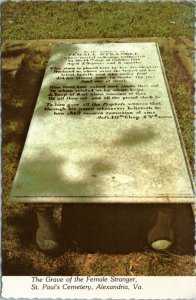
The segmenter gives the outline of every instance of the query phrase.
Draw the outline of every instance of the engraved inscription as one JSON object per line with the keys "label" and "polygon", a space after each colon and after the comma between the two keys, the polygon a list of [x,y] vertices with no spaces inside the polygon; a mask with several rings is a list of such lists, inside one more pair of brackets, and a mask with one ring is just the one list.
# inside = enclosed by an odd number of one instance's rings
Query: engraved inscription
{"label": "engraved inscription", "polygon": [[160,66],[156,64],[145,64],[146,59],[145,54],[133,51],[97,50],[84,50],[78,53],[69,53],[65,56],[63,65],[58,67],[54,65],[50,66],[50,72],[54,75],[55,81],[49,88],[47,99],[44,109],[45,112],[51,112],[53,115],[80,116],[92,117],[98,119],[133,119],[137,120],[141,119],[158,118],[171,118],[172,116],[164,113],[162,109],[163,101],[159,93],[161,86],[156,80],[156,75],[159,70]]}

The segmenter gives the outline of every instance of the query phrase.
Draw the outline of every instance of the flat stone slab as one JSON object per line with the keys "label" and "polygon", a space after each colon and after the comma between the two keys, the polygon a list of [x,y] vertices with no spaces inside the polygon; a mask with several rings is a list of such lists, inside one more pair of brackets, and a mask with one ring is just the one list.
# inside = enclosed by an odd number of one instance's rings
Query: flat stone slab
{"label": "flat stone slab", "polygon": [[194,202],[194,191],[193,182],[178,123],[166,79],[157,44],[153,43],[112,43],[108,44],[85,44],[57,45],[53,47],[53,51],[48,64],[27,137],[9,200],[21,202],[85,202],[116,202],[135,203],[184,202],[189,203]]}

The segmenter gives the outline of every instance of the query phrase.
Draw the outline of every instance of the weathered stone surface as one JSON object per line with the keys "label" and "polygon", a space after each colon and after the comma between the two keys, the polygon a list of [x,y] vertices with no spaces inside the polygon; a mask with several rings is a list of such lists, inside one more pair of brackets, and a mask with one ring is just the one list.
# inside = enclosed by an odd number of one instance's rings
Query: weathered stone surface
{"label": "weathered stone surface", "polygon": [[28,202],[165,202],[193,202],[193,188],[191,174],[180,133],[178,124],[156,44],[152,43],[126,43],[122,44],[95,44],[57,45],[54,49],[46,71],[44,79],[14,183],[10,199],[15,201]]}

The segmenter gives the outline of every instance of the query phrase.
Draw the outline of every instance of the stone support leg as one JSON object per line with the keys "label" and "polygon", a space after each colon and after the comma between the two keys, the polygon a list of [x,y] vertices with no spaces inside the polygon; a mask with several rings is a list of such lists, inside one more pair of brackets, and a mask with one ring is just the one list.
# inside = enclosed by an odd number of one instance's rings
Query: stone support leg
{"label": "stone support leg", "polygon": [[172,227],[173,216],[174,212],[174,208],[172,205],[168,205],[166,204],[158,208],[157,216],[155,225],[153,227],[150,231],[148,235],[148,241],[151,247],[157,250],[165,250],[169,249],[172,245],[174,241],[174,233]]}
{"label": "stone support leg", "polygon": [[58,232],[53,219],[53,213],[54,205],[51,205],[43,204],[41,205],[36,205],[35,208],[37,216],[38,222],[38,228],[36,234],[36,241],[40,249],[46,251],[52,252],[58,250],[59,246],[59,243]]}

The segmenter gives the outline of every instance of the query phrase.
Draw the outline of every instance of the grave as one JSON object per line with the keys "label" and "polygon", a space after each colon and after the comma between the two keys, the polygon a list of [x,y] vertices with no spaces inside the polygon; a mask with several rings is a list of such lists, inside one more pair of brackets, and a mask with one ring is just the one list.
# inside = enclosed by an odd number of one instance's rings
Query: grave
{"label": "grave", "polygon": [[84,44],[58,45],[54,46],[45,74],[24,147],[9,199],[14,202],[47,203],[194,203],[194,192],[193,181],[179,126],[167,82],[158,47],[156,43],[112,43],[108,44]]}

